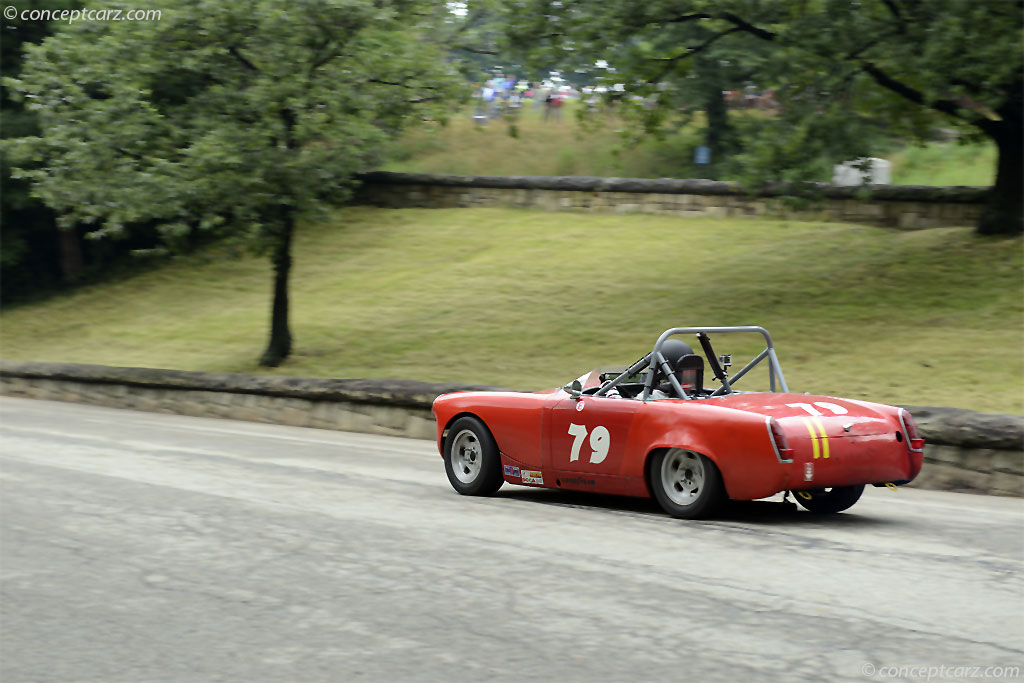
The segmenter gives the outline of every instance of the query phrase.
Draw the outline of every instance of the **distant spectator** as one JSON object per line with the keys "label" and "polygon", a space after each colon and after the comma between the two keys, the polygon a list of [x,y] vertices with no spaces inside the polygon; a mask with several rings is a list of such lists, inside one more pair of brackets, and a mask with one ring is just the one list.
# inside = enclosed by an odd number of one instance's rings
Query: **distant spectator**
{"label": "distant spectator", "polygon": [[511,91],[508,96],[507,103],[505,110],[505,117],[513,120],[518,118],[521,106],[521,97],[518,91]]}
{"label": "distant spectator", "polygon": [[484,104],[483,107],[488,117],[492,116],[494,112],[494,103],[496,92],[492,85],[490,80],[484,84],[481,93],[481,98]]}
{"label": "distant spectator", "polygon": [[554,91],[550,91],[545,100],[545,107],[544,120],[546,121],[552,118],[556,121],[561,122],[561,108],[563,103],[563,99],[560,93]]}

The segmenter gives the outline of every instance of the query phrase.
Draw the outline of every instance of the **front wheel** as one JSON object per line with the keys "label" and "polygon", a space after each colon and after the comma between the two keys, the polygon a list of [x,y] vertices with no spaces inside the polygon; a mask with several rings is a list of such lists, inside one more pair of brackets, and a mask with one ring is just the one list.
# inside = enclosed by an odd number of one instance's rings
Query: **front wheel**
{"label": "front wheel", "polygon": [[501,487],[503,480],[500,457],[493,437],[483,422],[474,417],[466,416],[455,421],[450,428],[444,442],[444,458],[446,473],[453,488],[461,494],[482,496],[491,495]]}
{"label": "front wheel", "polygon": [[795,492],[795,498],[798,503],[809,511],[819,514],[833,514],[846,510],[855,504],[864,492],[865,485],[848,486]]}
{"label": "front wheel", "polygon": [[712,513],[726,498],[721,475],[714,462],[702,455],[682,449],[670,449],[656,454],[651,461],[649,475],[652,492],[663,509],[673,517],[683,519],[698,518]]}

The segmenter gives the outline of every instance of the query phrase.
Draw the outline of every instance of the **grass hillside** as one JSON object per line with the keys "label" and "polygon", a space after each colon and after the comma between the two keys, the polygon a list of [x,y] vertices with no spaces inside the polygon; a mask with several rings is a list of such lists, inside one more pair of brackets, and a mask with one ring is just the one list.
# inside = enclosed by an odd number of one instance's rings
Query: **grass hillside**
{"label": "grass hillside", "polygon": [[[696,127],[685,128],[661,140],[648,139],[640,143],[626,145],[619,131],[624,125],[614,117],[599,119],[584,127],[578,123],[574,113],[577,102],[569,102],[560,122],[546,120],[527,103],[517,123],[517,137],[511,137],[507,123],[499,118],[482,125],[474,124],[469,112],[455,117],[446,125],[430,125],[410,130],[397,141],[394,151],[395,159],[383,168],[390,171],[492,175],[581,175],[635,177],[701,177],[702,168],[692,163],[694,146],[702,144]],[[935,142],[920,146],[900,147],[883,156],[893,162],[893,183],[917,185],[992,185],[995,171],[995,148],[989,143],[964,144]]]}
{"label": "grass hillside", "polygon": [[[556,386],[599,364],[626,364],[648,351],[659,332],[674,325],[763,324],[774,334],[790,389],[910,404],[948,405],[985,411],[1024,413],[1022,340],[1021,239],[980,239],[968,227],[904,232],[855,225],[744,219],[689,219],[635,215],[625,217],[503,209],[403,210],[352,208],[337,212],[331,222],[302,226],[297,235],[292,286],[295,353],[277,374],[340,377],[381,377],[478,382],[528,389]],[[265,258],[229,259],[209,250],[206,260],[174,263],[134,277],[5,311],[0,318],[0,355],[6,359],[65,361],[261,374],[255,363],[267,336],[272,273]],[[719,347],[742,357],[755,351],[752,342]]]}
{"label": "grass hillside", "polygon": [[921,146],[910,146],[894,152],[887,157],[893,164],[893,184],[942,186],[949,185],[991,185],[995,182],[996,148],[992,143],[959,144],[955,142],[936,142]]}
{"label": "grass hillside", "polygon": [[542,112],[534,110],[531,102],[525,105],[515,125],[516,136],[511,135],[508,121],[493,118],[484,125],[476,124],[468,112],[454,117],[445,125],[427,125],[406,131],[396,144],[392,154],[397,159],[384,166],[384,170],[394,171],[483,175],[581,175],[635,177],[694,177],[701,171],[691,163],[693,147],[699,144],[695,130],[683,130],[663,141],[651,140],[625,148],[621,130],[624,124],[614,117],[592,120],[588,126],[581,126],[575,115],[579,102],[569,102],[563,109],[561,120],[544,121]]}

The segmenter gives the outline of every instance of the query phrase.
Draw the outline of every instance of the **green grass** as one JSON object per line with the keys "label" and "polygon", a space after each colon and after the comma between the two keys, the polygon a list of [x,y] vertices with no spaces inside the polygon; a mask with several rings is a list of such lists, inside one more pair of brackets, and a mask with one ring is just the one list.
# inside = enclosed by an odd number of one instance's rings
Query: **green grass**
{"label": "green grass", "polygon": [[[123,281],[90,287],[40,303],[9,309],[0,316],[0,353],[5,359],[80,362],[217,371],[339,377],[382,377],[479,382],[526,389],[553,387],[601,364],[626,364],[643,354],[662,330],[675,325],[763,324],[773,333],[791,389],[889,402],[956,406],[985,411],[1024,413],[1022,340],[1021,239],[979,239],[968,227],[899,232],[857,225],[746,219],[689,219],[635,215],[627,217],[503,209],[401,210],[355,208],[339,211],[330,223],[303,226],[298,232],[292,286],[295,353],[283,367],[269,372],[254,365],[266,339],[270,297],[270,270],[265,258],[174,263]],[[737,341],[718,349],[748,356],[755,346]]]}
{"label": "green grass", "polygon": [[685,129],[660,141],[647,140],[639,144],[627,144],[621,132],[625,124],[614,116],[599,117],[582,126],[574,115],[579,102],[571,101],[563,108],[561,121],[543,121],[542,112],[533,110],[531,102],[525,105],[515,126],[516,136],[511,136],[508,121],[493,118],[485,126],[474,123],[469,112],[456,116],[446,125],[430,125],[411,130],[397,141],[393,155],[395,159],[382,169],[390,171],[484,175],[579,175],[637,177],[696,177],[700,170],[692,164],[692,147],[698,144],[695,128]]}
{"label": "green grass", "polygon": [[[699,144],[699,121],[660,140],[646,139],[638,144],[627,143],[619,131],[627,124],[613,116],[600,117],[581,127],[574,114],[579,102],[569,102],[564,109],[561,122],[547,121],[527,103],[517,124],[517,137],[512,137],[504,120],[496,119],[483,126],[475,124],[468,112],[455,117],[446,125],[429,125],[406,132],[395,144],[394,160],[382,168],[390,171],[484,175],[574,175],[689,178],[702,177],[703,169],[692,163],[693,148]],[[917,185],[992,185],[995,172],[995,147],[989,143],[964,144],[933,142],[924,145],[898,148],[883,156],[893,162],[893,183]],[[735,116],[752,115],[748,112],[736,112]]]}
{"label": "green grass", "polygon": [[935,142],[922,146],[909,146],[887,156],[893,163],[893,183],[907,185],[953,186],[957,185],[976,186],[992,185],[995,179],[996,149],[992,143],[976,143],[964,144]]}

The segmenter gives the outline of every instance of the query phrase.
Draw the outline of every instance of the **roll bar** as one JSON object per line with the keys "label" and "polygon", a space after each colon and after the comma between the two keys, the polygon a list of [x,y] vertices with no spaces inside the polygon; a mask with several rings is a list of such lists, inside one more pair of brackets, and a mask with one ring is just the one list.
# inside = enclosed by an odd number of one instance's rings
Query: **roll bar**
{"label": "roll bar", "polygon": [[[717,396],[734,392],[732,385],[767,358],[769,366],[769,382],[771,391],[775,393],[777,385],[783,393],[789,391],[781,369],[771,336],[765,328],[758,326],[736,326],[732,327],[680,327],[668,329],[660,335],[652,351],[631,366],[624,372],[598,389],[594,396],[602,396],[627,378],[649,368],[653,370],[646,375],[641,400],[647,401],[653,389],[654,369],[659,367],[668,379],[678,398],[692,400],[696,397],[687,393],[682,387],[661,351],[664,342],[671,336],[689,334],[697,335],[713,372],[723,384],[710,395]],[[756,333],[762,335],[766,343],[766,348],[729,379],[722,369],[710,343],[709,334],[732,334],[734,333]]]}

